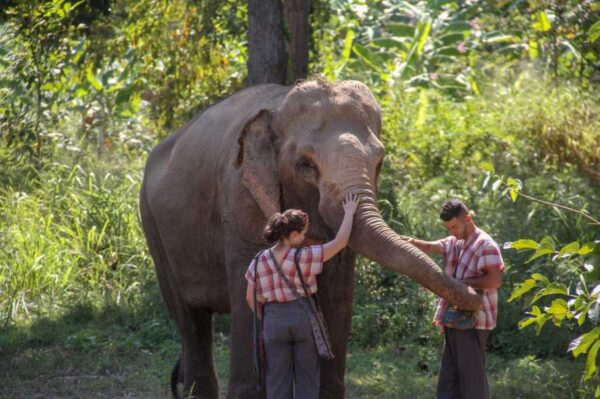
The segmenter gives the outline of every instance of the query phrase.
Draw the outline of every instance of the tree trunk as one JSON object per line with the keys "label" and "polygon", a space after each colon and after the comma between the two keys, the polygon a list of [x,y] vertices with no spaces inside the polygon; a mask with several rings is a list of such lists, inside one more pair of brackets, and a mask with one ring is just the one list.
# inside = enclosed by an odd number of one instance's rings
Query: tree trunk
{"label": "tree trunk", "polygon": [[248,0],[249,27],[248,32],[248,86],[269,83],[286,84],[286,57],[283,30],[283,12],[281,0]]}
{"label": "tree trunk", "polygon": [[288,66],[287,83],[291,84],[300,79],[306,79],[308,70],[309,42],[310,31],[309,33],[309,24],[310,0],[283,0],[283,12],[287,36],[286,47],[290,62]]}

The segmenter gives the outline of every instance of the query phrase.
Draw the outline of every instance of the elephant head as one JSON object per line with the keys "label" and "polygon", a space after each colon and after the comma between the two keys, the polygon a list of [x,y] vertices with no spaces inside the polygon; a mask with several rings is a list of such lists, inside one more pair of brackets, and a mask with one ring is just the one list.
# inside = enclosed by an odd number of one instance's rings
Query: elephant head
{"label": "elephant head", "polygon": [[353,250],[387,268],[406,275],[432,291],[464,309],[478,309],[482,301],[473,289],[445,275],[429,257],[412,245],[402,240],[384,221],[377,207],[376,194],[377,183],[385,150],[380,140],[381,124],[381,111],[370,90],[360,82],[348,81],[332,84],[319,81],[311,81],[298,84],[289,90],[276,109],[259,111],[242,130],[236,164],[241,167],[244,182],[267,217],[277,210],[297,207],[307,210],[312,217],[307,237],[320,241],[330,239],[340,225],[343,215],[341,200],[347,191],[360,192],[361,199],[350,241]]}

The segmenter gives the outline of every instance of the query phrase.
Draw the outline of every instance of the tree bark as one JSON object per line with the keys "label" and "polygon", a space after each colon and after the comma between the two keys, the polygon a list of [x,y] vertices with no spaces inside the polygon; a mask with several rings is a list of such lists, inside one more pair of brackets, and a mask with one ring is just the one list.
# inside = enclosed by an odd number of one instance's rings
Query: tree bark
{"label": "tree bark", "polygon": [[292,84],[298,80],[307,78],[308,69],[309,45],[309,38],[310,34],[309,25],[310,0],[283,0],[283,12],[287,36],[286,47],[290,62],[288,66],[287,83]]}
{"label": "tree bark", "polygon": [[286,69],[287,63],[283,30],[283,9],[281,0],[248,0],[249,27],[248,32],[248,85],[255,85],[269,83],[286,84]]}

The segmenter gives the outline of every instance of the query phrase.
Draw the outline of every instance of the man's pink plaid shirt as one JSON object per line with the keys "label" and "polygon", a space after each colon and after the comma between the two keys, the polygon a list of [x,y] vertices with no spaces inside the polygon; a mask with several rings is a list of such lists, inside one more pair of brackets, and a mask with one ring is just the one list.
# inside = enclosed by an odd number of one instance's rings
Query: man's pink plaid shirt
{"label": "man's pink plaid shirt", "polygon": [[[264,303],[273,302],[287,302],[297,299],[280,276],[269,253],[269,249],[264,251],[258,259],[257,297],[264,299]],[[323,249],[322,245],[312,245],[314,246],[303,247],[300,251],[299,262],[300,268],[310,294],[316,293],[317,289],[317,283],[316,276],[322,272],[323,264]],[[294,261],[295,252],[300,249],[290,248],[284,256],[280,266],[287,278],[295,285],[298,292],[301,296],[305,296],[301,281],[296,272]],[[245,275],[247,281],[250,286],[254,286],[254,260],[250,265]]]}
{"label": "man's pink plaid shirt", "polygon": [[[476,228],[473,234],[466,242],[453,236],[440,240],[443,246],[445,265],[446,263],[445,273],[460,280],[479,277],[484,274],[483,269],[494,267],[504,270],[504,263],[498,246],[490,236],[480,229]],[[497,319],[497,308],[498,298],[496,289],[484,289],[482,296],[483,301],[482,308],[477,313],[476,329],[489,330],[495,328]],[[442,327],[441,321],[444,311],[448,304],[445,299],[440,298],[434,319],[434,325]]]}

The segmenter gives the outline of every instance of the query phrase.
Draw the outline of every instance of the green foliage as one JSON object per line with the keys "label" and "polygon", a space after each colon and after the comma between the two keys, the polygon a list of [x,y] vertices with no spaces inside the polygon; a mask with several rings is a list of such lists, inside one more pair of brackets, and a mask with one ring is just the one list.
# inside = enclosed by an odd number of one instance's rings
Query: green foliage
{"label": "green foliage", "polygon": [[[515,241],[517,237],[543,237],[551,233],[555,243],[590,242],[598,238],[585,218],[535,203],[529,206],[521,201],[513,202],[509,195],[523,185],[534,195],[599,214],[600,193],[594,176],[565,157],[564,147],[549,144],[543,131],[552,132],[553,137],[562,137],[576,145],[578,158],[590,160],[595,156],[594,145],[581,145],[582,140],[566,138],[585,135],[592,140],[598,140],[596,122],[582,116],[588,113],[594,114],[600,110],[598,103],[583,91],[567,85],[553,86],[526,69],[517,75],[500,73],[481,86],[483,96],[467,97],[457,102],[433,90],[417,92],[393,91],[380,99],[384,117],[384,141],[387,153],[380,185],[380,200],[389,224],[399,232],[433,240],[447,235],[437,216],[440,206],[447,198],[454,197],[464,200],[475,214],[475,222],[500,243]],[[525,353],[532,353],[538,356],[563,356],[569,343],[578,332],[577,327],[563,323],[563,329],[546,331],[541,339],[526,330],[518,331],[518,324],[522,317],[521,304],[516,301],[506,303],[514,287],[535,272],[566,286],[578,276],[574,258],[565,258],[559,267],[547,269],[544,256],[525,264],[530,256],[505,250],[503,254],[507,266],[499,296],[499,321],[490,341],[491,349],[507,356],[519,356]],[[511,179],[509,185],[498,186],[495,195],[485,196],[483,187],[490,190],[495,180],[494,175],[481,177],[481,162],[492,164],[513,176],[520,176],[521,180]],[[363,304],[369,303],[369,296],[360,297]],[[436,305],[430,299],[430,310]],[[418,317],[408,313],[407,318]]]}
{"label": "green foliage", "polygon": [[74,28],[71,24],[72,13],[80,3],[73,3],[63,0],[55,0],[46,2],[23,2],[6,13],[12,18],[0,28],[0,53],[2,57],[0,64],[0,128],[4,133],[2,138],[7,145],[16,147],[16,159],[23,155],[41,162],[44,155],[44,145],[49,133],[46,123],[51,122],[50,113],[55,110],[54,106],[61,97],[59,92],[64,88],[60,84],[68,73],[70,49],[73,44],[73,34]]}
{"label": "green foliage", "polygon": [[407,278],[390,271],[384,270],[378,265],[366,259],[361,258],[356,266],[357,277],[351,336],[352,343],[361,347],[375,347],[382,344],[398,342],[409,337],[428,340],[432,332],[430,328],[433,308],[432,303],[432,294],[415,284]]}
{"label": "green foliage", "polygon": [[[339,61],[330,65],[326,63],[324,73],[328,78],[333,80],[351,76],[355,76],[376,86],[391,85],[396,81],[402,82],[408,87],[432,87],[450,93],[463,93],[477,88],[471,78],[469,68],[472,63],[471,42],[476,33],[477,26],[469,22],[477,7],[453,2],[421,2],[397,1],[385,3],[367,1],[363,2],[341,2],[332,3],[334,15],[331,22],[332,30],[328,32],[332,39],[338,38],[343,41],[343,49]],[[340,32],[345,32],[343,37],[338,36]]]}
{"label": "green foliage", "polygon": [[[312,71],[333,79],[359,79],[370,85],[383,109],[383,140],[387,153],[379,183],[378,204],[387,223],[398,232],[433,240],[447,235],[437,216],[439,206],[450,196],[465,200],[474,212],[476,223],[501,242],[511,243],[503,252],[507,266],[499,296],[499,323],[490,340],[493,390],[498,397],[531,397],[543,390],[556,397],[587,397],[597,380],[597,330],[598,235],[587,216],[599,215],[600,107],[594,85],[599,72],[598,7],[594,2],[520,1],[497,2],[336,0],[313,2]],[[0,313],[4,326],[0,346],[14,348],[10,364],[17,363],[15,385],[29,385],[44,368],[110,369],[143,392],[157,392],[135,384],[136,379],[160,381],[171,364],[177,347],[174,327],[168,323],[137,215],[137,200],[143,160],[154,143],[191,119],[198,111],[241,88],[245,77],[246,5],[235,1],[193,0],[177,2],[125,0],[83,3],[56,1],[10,2],[0,26]],[[372,348],[366,353],[355,351],[349,355],[349,392],[357,396],[430,397],[435,377],[440,336],[430,324],[436,297],[410,281],[364,259],[358,259],[351,345]],[[150,374],[113,367],[115,355],[118,363],[160,363]],[[216,322],[218,347],[226,346],[227,317]],[[562,360],[570,341],[573,354],[586,354],[587,365]],[[527,194],[583,212],[521,201]],[[411,374],[403,394],[384,382]],[[585,366],[590,383],[579,386],[577,377]],[[219,360],[223,370],[227,357],[220,352]],[[81,360],[80,364],[68,364],[72,355]],[[523,321],[523,305],[530,313]],[[481,177],[482,162],[488,173]]]}
{"label": "green foliage", "polygon": [[579,78],[580,84],[587,85],[587,78],[592,78],[598,74],[600,48],[594,45],[590,37],[594,23],[600,18],[600,9],[594,0],[579,1],[536,0],[520,2],[500,2],[487,9],[487,13],[482,18],[482,23],[494,31],[509,32],[512,38],[506,46],[497,49],[498,54],[502,56],[501,60],[516,65],[525,58],[539,65],[545,70],[553,74],[555,78],[561,76],[568,79]]}
{"label": "green foliage", "polygon": [[56,163],[51,172],[42,173],[38,185],[27,192],[4,189],[0,196],[3,231],[0,237],[0,317],[5,323],[21,315],[43,314],[63,302],[102,298],[117,303],[136,297],[152,279],[153,274],[137,215],[137,195],[140,183],[140,171],[108,170],[93,163],[73,167]]}
{"label": "green foliage", "polygon": [[[90,35],[90,61],[94,69],[107,65],[100,73],[110,75],[111,64],[125,61],[121,67],[131,71],[137,78],[133,87],[122,86],[127,95],[134,96],[137,102],[145,101],[151,103],[150,116],[159,132],[168,131],[184,124],[200,109],[209,105],[216,99],[223,97],[239,88],[245,75],[245,50],[242,40],[245,28],[244,20],[246,11],[244,7],[235,7],[233,1],[204,1],[199,4],[192,2],[176,2],[172,3],[153,0],[115,2],[112,16],[95,21],[92,29],[98,33]],[[105,35],[109,35],[110,40],[101,40]],[[128,55],[124,60],[122,54]],[[109,105],[106,110],[112,109]]]}
{"label": "green foliage", "polygon": [[588,38],[589,42],[593,44],[599,37],[600,39],[600,21],[598,21],[589,29],[588,34]]}
{"label": "green foliage", "polygon": [[[111,13],[94,18],[89,25],[73,24],[80,3],[56,0],[49,2],[22,2],[6,11],[9,20],[1,26],[0,51],[0,127],[3,132],[2,143],[13,147],[11,164],[35,158],[38,170],[62,148],[75,153],[87,153],[89,147],[101,154],[115,147],[127,154],[142,147],[148,148],[153,140],[186,123],[200,109],[238,89],[244,77],[245,51],[241,38],[244,28],[245,7],[231,8],[232,2],[204,2],[206,12],[202,12],[197,4],[184,2],[168,3],[156,0],[113,2]],[[225,35],[234,34],[233,40],[225,40]]]}
{"label": "green foliage", "polygon": [[[530,309],[527,317],[518,323],[520,329],[534,324],[537,335],[541,333],[543,327],[549,320],[559,329],[565,320],[576,321],[577,325],[587,331],[571,342],[568,350],[572,352],[574,357],[587,353],[585,376],[586,381],[597,375],[597,353],[600,346],[600,327],[594,327],[600,320],[600,241],[581,243],[575,240],[560,247],[551,236],[546,236],[539,242],[529,239],[522,239],[512,242],[506,243],[506,247],[521,251],[534,251],[525,264],[540,258],[549,258],[551,262],[559,265],[568,261],[578,274],[577,279],[570,283],[568,288],[565,284],[550,280],[540,273],[533,273],[530,277],[515,286],[508,302],[524,297],[526,301],[525,307]],[[491,192],[496,192],[503,188],[501,195],[509,193],[513,203],[520,196],[532,201],[539,202],[549,206],[568,210],[590,221],[593,226],[600,227],[600,221],[596,220],[585,210],[577,210],[561,205],[539,200],[522,192],[523,187],[521,182],[511,178],[505,179],[501,176],[494,175],[495,180]],[[546,296],[552,296],[552,302],[541,308],[534,304]],[[487,163],[484,167],[488,178],[494,173],[494,168]],[[600,396],[600,386],[597,387],[595,396]],[[586,325],[586,319],[591,320]]]}
{"label": "green foliage", "polygon": [[[444,1],[415,1],[397,0],[385,2],[366,0],[350,1],[332,1],[330,19],[320,30],[318,38],[328,44],[319,49],[320,60],[324,61],[324,73],[329,79],[358,78],[381,90],[398,84],[406,88],[423,87],[435,88],[453,96],[477,95],[481,93],[481,81],[498,68],[519,71],[524,61],[540,66],[541,71],[551,73],[556,77],[577,78],[583,86],[588,84],[587,79],[598,79],[600,48],[596,42],[598,28],[594,24],[600,17],[600,9],[594,1],[558,1],[552,0],[515,2],[509,1],[495,3]],[[333,41],[337,46],[328,45]]]}

